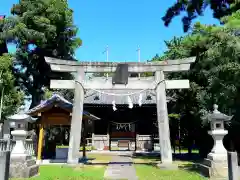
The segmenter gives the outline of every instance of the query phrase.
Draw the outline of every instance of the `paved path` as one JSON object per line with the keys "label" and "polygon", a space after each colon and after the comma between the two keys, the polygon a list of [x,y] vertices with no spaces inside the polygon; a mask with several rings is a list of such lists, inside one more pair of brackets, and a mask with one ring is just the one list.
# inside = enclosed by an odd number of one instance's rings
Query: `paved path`
{"label": "paved path", "polygon": [[110,180],[137,180],[135,169],[132,162],[132,158],[124,156],[114,156],[112,160],[109,164],[105,172],[104,177],[105,179]]}

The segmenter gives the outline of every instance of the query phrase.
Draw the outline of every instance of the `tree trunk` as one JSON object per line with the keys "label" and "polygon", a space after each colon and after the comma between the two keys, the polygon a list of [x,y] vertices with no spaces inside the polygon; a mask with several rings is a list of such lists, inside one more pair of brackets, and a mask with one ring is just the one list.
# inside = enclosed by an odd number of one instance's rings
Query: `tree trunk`
{"label": "tree trunk", "polygon": [[39,105],[42,99],[42,95],[39,93],[33,93],[31,94],[32,98],[31,99],[32,101],[29,109],[33,108],[38,105]]}

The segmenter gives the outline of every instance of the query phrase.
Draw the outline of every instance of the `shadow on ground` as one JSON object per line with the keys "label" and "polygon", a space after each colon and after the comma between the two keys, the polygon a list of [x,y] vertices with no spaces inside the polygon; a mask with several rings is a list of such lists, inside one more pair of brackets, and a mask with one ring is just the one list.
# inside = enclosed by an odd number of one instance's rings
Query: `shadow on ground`
{"label": "shadow on ground", "polygon": [[200,174],[198,169],[197,165],[193,163],[194,164],[188,163],[190,164],[181,164],[178,166],[179,168],[180,169],[193,172],[196,172]]}
{"label": "shadow on ground", "polygon": [[[181,153],[183,154],[173,154],[173,157],[174,163],[178,164],[179,170],[183,170],[191,172],[200,174],[197,164],[202,161],[202,159],[198,153],[194,153],[190,155],[191,154],[185,153]],[[136,164],[147,165],[156,167],[159,162],[161,162],[161,160],[160,153],[134,153],[131,155],[120,155],[123,156],[128,157],[132,157],[134,164]],[[140,161],[142,162],[137,162]]]}
{"label": "shadow on ground", "polygon": [[185,161],[194,162],[198,162],[202,160],[202,159],[198,153],[188,154],[189,153],[185,153],[181,154],[173,154],[173,159],[177,161]]}

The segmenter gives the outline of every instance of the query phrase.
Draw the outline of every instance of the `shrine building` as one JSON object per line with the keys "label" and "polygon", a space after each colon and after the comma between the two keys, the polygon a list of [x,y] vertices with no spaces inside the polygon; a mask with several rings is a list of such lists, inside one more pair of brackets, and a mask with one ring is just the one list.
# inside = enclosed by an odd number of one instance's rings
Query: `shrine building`
{"label": "shrine building", "polygon": [[[160,150],[161,158],[161,166],[167,166],[172,165],[172,155],[168,114],[166,90],[171,89],[184,89],[189,88],[189,80],[185,79],[181,80],[169,80],[165,78],[164,73],[186,71],[190,69],[190,64],[195,61],[195,57],[191,57],[179,60],[168,60],[161,62],[146,62],[142,63],[130,62],[126,63],[84,62],[79,62],[56,59],[51,57],[45,57],[46,62],[50,65],[51,70],[57,72],[68,72],[74,74],[74,79],[64,80],[53,79],[50,83],[50,89],[70,89],[74,90],[74,101],[71,109],[68,114],[69,120],[71,118],[70,133],[60,131],[61,127],[55,130],[50,130],[49,141],[51,140],[54,148],[57,139],[53,140],[57,134],[61,134],[61,145],[64,139],[69,142],[67,162],[71,164],[75,164],[79,162],[79,150],[81,143],[85,143],[86,136],[91,139],[88,144],[92,149],[103,150],[155,150],[154,138],[158,138],[159,145],[157,149]],[[87,77],[87,73],[114,73],[112,77],[95,77],[91,78]],[[140,77],[128,77],[133,73],[152,73],[153,76],[144,78]],[[42,125],[39,134],[38,153],[42,146],[44,131]],[[84,115],[87,110],[87,121],[84,120]],[[91,119],[90,113],[94,115],[95,119]],[[60,104],[65,104],[66,102],[62,100]],[[48,122],[52,120],[47,118]]]}
{"label": "shrine building", "polygon": [[[83,121],[86,125],[84,126],[86,134],[87,144],[88,149],[97,150],[108,150],[112,151],[125,150],[131,151],[142,150],[159,150],[159,144],[156,119],[156,101],[155,92],[150,90],[141,93],[141,103],[139,98],[140,95],[133,92],[122,90],[115,90],[107,91],[107,93],[113,94],[132,94],[129,96],[117,96],[102,94],[93,90],[88,90],[85,95],[84,104]],[[68,147],[69,142],[71,119],[71,114],[73,106],[71,102],[58,94],[54,94],[52,97],[42,102],[34,108],[30,109],[27,113],[33,117],[37,117],[37,121],[29,126],[30,129],[35,129],[38,139],[38,151],[37,155],[39,160],[43,158],[52,158],[56,156],[47,155],[48,154],[54,152],[56,147]],[[105,78],[99,76],[98,80],[104,80]],[[129,97],[132,102],[132,106],[129,102]],[[54,147],[50,147],[53,141]],[[83,138],[82,138],[81,143],[82,146]],[[115,105],[112,104],[114,100]]]}

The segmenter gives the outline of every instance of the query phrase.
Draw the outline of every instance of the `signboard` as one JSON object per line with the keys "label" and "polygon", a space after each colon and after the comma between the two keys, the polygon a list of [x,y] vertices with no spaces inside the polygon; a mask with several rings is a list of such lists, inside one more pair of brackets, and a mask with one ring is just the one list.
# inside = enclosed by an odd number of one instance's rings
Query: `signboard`
{"label": "signboard", "polygon": [[113,122],[111,125],[111,129],[110,134],[111,138],[135,138],[136,135],[135,130],[135,124],[133,123],[117,123]]}

